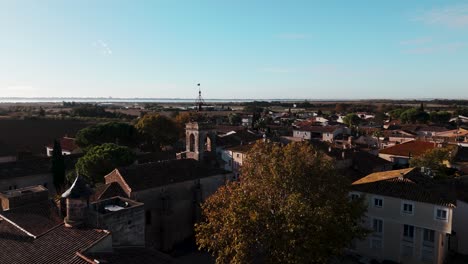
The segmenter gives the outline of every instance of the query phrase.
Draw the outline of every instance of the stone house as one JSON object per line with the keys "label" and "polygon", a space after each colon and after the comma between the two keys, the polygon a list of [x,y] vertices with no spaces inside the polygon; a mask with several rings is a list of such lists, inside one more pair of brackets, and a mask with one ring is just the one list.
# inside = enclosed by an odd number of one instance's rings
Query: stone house
{"label": "stone house", "polygon": [[364,225],[373,231],[366,239],[354,242],[353,248],[358,254],[381,261],[388,260],[400,263],[428,263],[441,264],[445,261],[451,242],[451,235],[454,229],[453,222],[456,202],[455,197],[450,197],[449,193],[445,187],[434,182],[429,177],[418,172],[415,168],[373,173],[352,183],[351,199],[362,197],[369,208],[363,221]]}
{"label": "stone house", "polygon": [[[124,168],[118,168],[105,176],[106,186],[115,183],[119,184],[126,197],[144,204],[146,231],[146,245],[165,251],[171,250],[174,246],[190,238],[194,233],[193,226],[200,218],[200,204],[209,196],[228,181],[233,180],[233,174],[222,169],[212,168],[201,162],[191,159],[174,160],[134,165]],[[105,191],[102,195],[106,196]]]}

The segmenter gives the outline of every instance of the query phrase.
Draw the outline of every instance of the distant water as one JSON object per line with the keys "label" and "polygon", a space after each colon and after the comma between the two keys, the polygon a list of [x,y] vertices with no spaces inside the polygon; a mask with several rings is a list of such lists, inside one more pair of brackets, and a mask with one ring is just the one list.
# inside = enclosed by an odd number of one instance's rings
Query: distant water
{"label": "distant water", "polygon": [[[50,103],[71,102],[78,102],[101,103],[194,103],[196,99],[160,98],[0,98],[0,103]],[[285,102],[290,101],[290,102],[295,101],[304,101],[304,99],[204,99],[205,102],[208,103],[249,102],[258,101],[281,101]],[[316,101],[321,101],[319,100],[313,100]]]}

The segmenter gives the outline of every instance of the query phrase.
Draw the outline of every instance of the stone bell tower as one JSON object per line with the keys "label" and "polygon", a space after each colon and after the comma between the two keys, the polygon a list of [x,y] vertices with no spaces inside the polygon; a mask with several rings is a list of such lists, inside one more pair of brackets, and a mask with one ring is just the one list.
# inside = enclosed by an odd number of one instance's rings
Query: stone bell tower
{"label": "stone bell tower", "polygon": [[186,124],[186,146],[185,157],[190,158],[201,161],[207,159],[211,157],[216,157],[216,135],[211,124],[205,123],[191,122]]}

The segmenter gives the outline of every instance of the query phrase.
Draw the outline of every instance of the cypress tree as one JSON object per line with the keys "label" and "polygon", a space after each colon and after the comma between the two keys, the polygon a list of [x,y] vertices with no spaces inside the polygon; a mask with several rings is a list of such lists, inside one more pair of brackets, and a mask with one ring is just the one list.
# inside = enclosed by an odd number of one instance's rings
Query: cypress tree
{"label": "cypress tree", "polygon": [[59,141],[58,140],[54,140],[54,144],[52,157],[51,162],[52,162],[51,171],[53,175],[53,183],[58,193],[64,183],[65,179],[65,164],[61,146]]}

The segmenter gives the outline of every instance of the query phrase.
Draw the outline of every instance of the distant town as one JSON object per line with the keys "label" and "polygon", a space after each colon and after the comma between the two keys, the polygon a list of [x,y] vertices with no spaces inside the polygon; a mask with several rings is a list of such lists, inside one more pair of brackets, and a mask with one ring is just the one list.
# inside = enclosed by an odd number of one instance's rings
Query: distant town
{"label": "distant town", "polygon": [[468,101],[462,100],[265,101],[205,102],[200,89],[198,97],[190,101],[176,102],[136,102],[4,102],[0,104],[0,242],[2,246],[1,263],[307,263],[305,257],[313,263],[467,263],[468,249]]}

